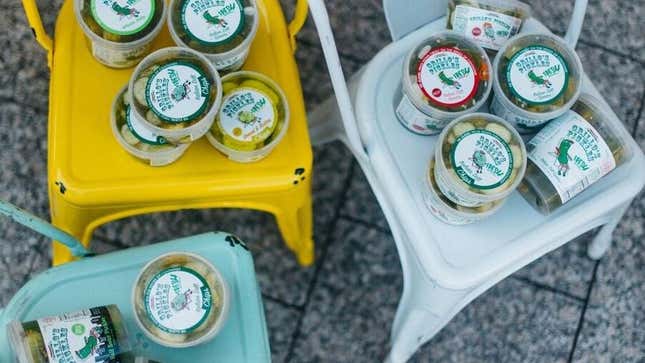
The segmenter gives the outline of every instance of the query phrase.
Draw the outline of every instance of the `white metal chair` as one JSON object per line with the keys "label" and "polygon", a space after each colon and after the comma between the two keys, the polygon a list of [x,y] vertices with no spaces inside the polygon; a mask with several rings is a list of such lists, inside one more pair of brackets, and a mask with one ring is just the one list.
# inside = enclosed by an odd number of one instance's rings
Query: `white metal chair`
{"label": "white metal chair", "polygon": [[[445,28],[446,1],[408,0],[383,0],[386,18],[394,42],[383,49],[352,79],[348,88],[343,74],[326,10],[322,0],[309,0],[309,5],[321,42],[336,96],[327,100],[310,114],[310,132],[314,142],[322,143],[340,138],[353,153],[361,166],[382,208],[396,242],[403,271],[404,287],[391,333],[391,344],[388,362],[403,362],[450,321],[463,307],[496,283],[540,257],[589,230],[602,225],[600,231],[589,246],[588,253],[591,258],[599,259],[610,246],[613,231],[632,200],[645,184],[645,159],[642,152],[603,99],[602,104],[625,133],[633,153],[633,158],[547,218],[539,214],[515,192],[500,212],[489,219],[472,225],[456,227],[443,224],[429,213],[418,193],[436,138],[413,135],[399,125],[394,112],[395,98],[399,88],[403,58],[418,41]],[[579,36],[587,4],[587,0],[577,0],[565,39],[574,46]],[[538,20],[529,18],[522,31],[549,32]],[[583,90],[602,99],[585,74]]]}

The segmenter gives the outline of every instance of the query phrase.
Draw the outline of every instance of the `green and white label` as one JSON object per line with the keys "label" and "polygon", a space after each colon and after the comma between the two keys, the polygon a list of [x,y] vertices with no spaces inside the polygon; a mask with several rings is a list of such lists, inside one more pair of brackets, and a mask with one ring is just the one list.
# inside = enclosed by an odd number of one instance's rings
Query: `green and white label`
{"label": "green and white label", "polygon": [[417,71],[417,83],[422,92],[431,100],[436,104],[447,107],[456,107],[464,104],[473,98],[478,87],[479,77],[474,64],[470,56],[458,49],[449,47],[440,47],[431,50],[424,56],[419,64]]}
{"label": "green and white label", "polygon": [[489,10],[482,9],[465,5],[457,5],[453,13],[452,26],[454,30],[475,41],[483,47],[494,50],[498,50],[507,40],[518,32],[522,22],[522,19]]}
{"label": "green and white label", "polygon": [[105,30],[111,33],[119,35],[132,35],[144,29],[152,21],[155,11],[155,0],[91,0],[90,5],[91,14],[97,23]]}
{"label": "green and white label", "polygon": [[146,100],[152,111],[163,121],[178,123],[191,121],[204,112],[208,105],[211,91],[211,85],[203,70],[191,63],[177,61],[161,66],[151,75],[146,86]]}
{"label": "green and white label", "polygon": [[563,204],[611,171],[616,167],[616,162],[610,149],[604,140],[593,126],[576,112],[570,111],[552,121],[529,142],[530,150],[528,157],[547,177],[557,191]]}
{"label": "green and white label", "polygon": [[223,101],[218,120],[218,125],[225,134],[237,141],[245,143],[262,143],[272,135],[277,125],[277,111],[269,96],[259,90],[251,88],[240,88],[229,94]]}
{"label": "green and white label", "polygon": [[499,187],[507,181],[511,175],[513,170],[513,158],[511,150],[508,144],[498,135],[488,130],[475,129],[467,132],[458,137],[452,146],[450,152],[451,163],[459,179],[468,185],[473,188],[485,190]]}
{"label": "green and white label", "polygon": [[143,122],[138,118],[134,112],[134,109],[130,105],[126,105],[126,121],[128,128],[137,139],[144,143],[154,145],[163,145],[167,144],[165,138],[156,134],[156,133],[145,127]]}
{"label": "green and white label", "polygon": [[47,348],[46,352],[49,362],[66,363],[116,363],[120,362],[117,356],[121,352],[114,326],[107,308],[103,307],[97,307],[76,312],[57,316],[38,319],[37,322],[41,332],[44,344]]}
{"label": "green and white label", "polygon": [[242,31],[245,22],[244,9],[240,0],[185,0],[180,10],[181,22],[182,26],[187,34],[192,38],[206,45],[219,45],[227,43]]}
{"label": "green and white label", "polygon": [[187,334],[201,326],[207,319],[212,307],[214,297],[203,276],[191,269],[184,267],[174,267],[162,271],[155,275],[145,288],[144,297],[147,315],[158,328],[165,332],[173,334]]}
{"label": "green and white label", "polygon": [[511,92],[518,98],[531,105],[547,104],[561,96],[567,87],[569,76],[569,72],[567,64],[559,53],[552,49],[541,45],[527,47],[519,51],[511,58],[506,69],[506,79]]}

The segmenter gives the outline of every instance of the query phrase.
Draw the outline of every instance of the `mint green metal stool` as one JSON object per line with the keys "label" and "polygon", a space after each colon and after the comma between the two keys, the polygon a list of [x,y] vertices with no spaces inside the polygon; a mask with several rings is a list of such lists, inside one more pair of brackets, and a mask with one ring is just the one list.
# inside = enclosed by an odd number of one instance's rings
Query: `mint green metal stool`
{"label": "mint green metal stool", "polygon": [[[6,325],[10,320],[28,321],[38,318],[100,305],[116,304],[122,313],[136,353],[164,363],[239,362],[271,362],[270,350],[263,306],[256,278],[252,257],[245,244],[227,233],[210,233],[96,256],[92,256],[75,238],[41,219],[0,200],[0,213],[34,230],[66,245],[79,260],[49,269],[27,283],[0,313],[0,362],[14,362],[6,333]],[[150,260],[160,255],[175,251],[191,252],[199,255],[213,263],[220,271],[231,287],[231,311],[223,329],[211,342],[191,348],[175,349],[161,346],[148,339],[135,323],[131,302],[132,286],[140,269]]]}

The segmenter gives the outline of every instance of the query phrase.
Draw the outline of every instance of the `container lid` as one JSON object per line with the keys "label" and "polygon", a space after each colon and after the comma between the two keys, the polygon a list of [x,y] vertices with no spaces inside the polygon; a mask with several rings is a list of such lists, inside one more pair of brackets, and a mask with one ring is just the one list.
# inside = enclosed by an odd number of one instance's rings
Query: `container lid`
{"label": "container lid", "polygon": [[[514,112],[524,117],[542,119],[548,119],[556,117],[564,110],[569,109],[580,93],[582,82],[581,74],[582,66],[577,54],[560,38],[552,35],[542,34],[520,34],[510,39],[500,50],[494,61],[494,67],[496,75],[494,82],[495,93],[504,105],[511,108]],[[533,112],[527,110],[519,105],[528,107],[552,104],[564,95],[572,82],[576,88],[574,93],[556,110],[545,112]],[[513,49],[512,54],[507,51]],[[502,59],[509,60],[502,63]]]}
{"label": "container lid", "polygon": [[[408,55],[403,70],[403,91],[419,110],[432,117],[446,121],[477,109],[485,102],[492,86],[489,76],[490,61],[484,49],[473,41],[453,31],[445,31],[432,36],[419,43]],[[465,109],[461,106],[472,104]]]}
{"label": "container lid", "polygon": [[203,1],[201,0],[182,0],[179,6],[179,16],[182,29],[187,34],[190,39],[201,43],[208,46],[215,46],[228,43],[244,29],[246,19],[243,5],[240,0]]}

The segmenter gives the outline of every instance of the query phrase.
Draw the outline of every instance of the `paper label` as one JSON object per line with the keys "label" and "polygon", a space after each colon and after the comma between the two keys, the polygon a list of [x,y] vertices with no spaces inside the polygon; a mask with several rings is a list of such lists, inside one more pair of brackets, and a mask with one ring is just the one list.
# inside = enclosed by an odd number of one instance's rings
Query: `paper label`
{"label": "paper label", "polygon": [[552,121],[529,142],[530,150],[528,157],[547,177],[557,191],[563,204],[565,203],[611,171],[616,167],[616,162],[610,149],[604,140],[593,126],[576,112],[570,110],[562,116]]}
{"label": "paper label", "polygon": [[547,104],[561,96],[567,87],[569,76],[569,71],[566,63],[561,55],[553,49],[539,45],[527,47],[517,52],[510,60],[505,71],[506,73],[506,81],[511,92],[515,96],[528,104],[533,105]]}
{"label": "paper label", "polygon": [[502,185],[508,180],[512,173],[513,169],[513,157],[509,146],[499,135],[487,130],[476,129],[467,132],[457,138],[450,151],[450,157],[453,168],[459,179],[472,188],[481,189],[491,189],[496,188]]}
{"label": "paper label", "polygon": [[155,0],[91,0],[90,4],[90,8],[92,16],[101,28],[111,33],[119,35],[132,35],[142,30],[152,21],[155,11]]}
{"label": "paper label", "polygon": [[396,110],[397,117],[404,126],[415,133],[423,135],[431,135],[439,133],[441,130],[447,123],[433,118],[426,115],[417,109],[411,101],[408,96],[404,94]]}
{"label": "paper label", "polygon": [[522,22],[522,19],[489,10],[482,9],[465,5],[457,5],[453,13],[452,26],[454,30],[475,41],[483,47],[494,50],[499,50],[507,40],[518,32]]}
{"label": "paper label", "polygon": [[121,351],[113,323],[106,307],[97,307],[76,312],[37,320],[47,352],[49,361],[59,363],[117,363],[121,361],[117,356]]}
{"label": "paper label", "polygon": [[207,108],[211,89],[211,85],[203,71],[193,64],[180,61],[176,61],[164,65],[157,69],[150,77],[146,86],[146,100],[152,111],[162,120],[175,123],[192,121]]}
{"label": "paper label", "polygon": [[206,45],[220,45],[228,42],[240,33],[244,27],[245,18],[244,13],[244,8],[239,0],[189,0],[184,2],[180,11],[182,27],[190,37]]}
{"label": "paper label", "polygon": [[277,125],[277,111],[269,96],[259,90],[252,88],[239,88],[228,95],[224,100],[219,115],[218,124],[224,133],[238,142],[258,144],[263,142],[272,135]]}
{"label": "paper label", "polygon": [[148,316],[157,327],[163,331],[174,334],[187,334],[201,326],[206,320],[211,310],[214,297],[203,276],[191,269],[184,267],[174,267],[162,271],[155,275],[146,287],[144,294],[144,299]]}
{"label": "paper label", "polygon": [[447,107],[456,107],[464,104],[473,98],[479,85],[479,77],[474,64],[470,56],[455,48],[447,47],[440,47],[431,50],[424,56],[419,64],[417,71],[417,83],[422,92],[431,100],[437,104]]}

